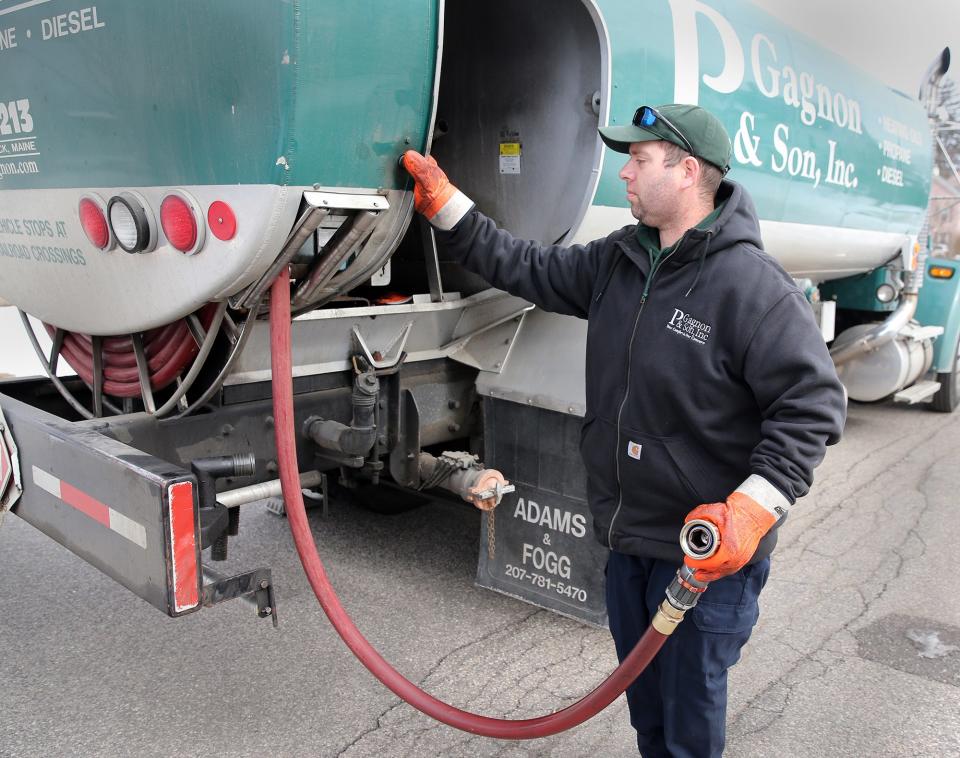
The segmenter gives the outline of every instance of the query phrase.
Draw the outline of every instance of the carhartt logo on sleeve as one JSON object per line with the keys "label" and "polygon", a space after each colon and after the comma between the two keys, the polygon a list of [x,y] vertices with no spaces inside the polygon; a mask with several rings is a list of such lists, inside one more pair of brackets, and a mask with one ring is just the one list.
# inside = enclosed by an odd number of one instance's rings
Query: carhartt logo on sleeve
{"label": "carhartt logo on sleeve", "polygon": [[642,445],[636,442],[630,441],[627,447],[627,453],[629,457],[639,460],[641,456],[642,449]]}
{"label": "carhartt logo on sleeve", "polygon": [[667,324],[668,330],[702,345],[706,343],[711,334],[712,326],[703,322],[679,309],[674,309],[673,314]]}

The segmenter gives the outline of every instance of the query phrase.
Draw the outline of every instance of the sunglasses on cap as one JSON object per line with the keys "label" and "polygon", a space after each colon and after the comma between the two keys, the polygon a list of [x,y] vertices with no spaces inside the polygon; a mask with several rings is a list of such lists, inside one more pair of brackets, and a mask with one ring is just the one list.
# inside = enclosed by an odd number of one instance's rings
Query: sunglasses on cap
{"label": "sunglasses on cap", "polygon": [[657,122],[661,123],[675,135],[679,138],[686,150],[694,156],[695,152],[689,141],[682,132],[658,111],[654,108],[649,106],[642,106],[636,110],[632,121],[633,125],[638,127],[647,128],[654,126]]}

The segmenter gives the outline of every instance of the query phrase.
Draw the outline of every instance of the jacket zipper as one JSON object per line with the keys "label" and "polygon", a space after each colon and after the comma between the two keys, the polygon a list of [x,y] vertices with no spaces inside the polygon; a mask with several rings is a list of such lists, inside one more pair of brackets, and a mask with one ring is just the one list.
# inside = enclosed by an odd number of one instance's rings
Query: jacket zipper
{"label": "jacket zipper", "polygon": [[666,256],[661,258],[651,270],[647,283],[642,294],[634,325],[628,350],[627,371],[626,382],[624,394],[618,413],[616,429],[616,438],[615,459],[618,490],[618,503],[608,529],[608,546],[612,551],[612,532],[617,517],[622,507],[623,491],[620,475],[619,459],[620,455],[620,429],[623,410],[629,395],[632,363],[632,350],[640,318],[654,279],[659,270],[665,262],[679,251],[685,240],[685,235],[672,251]]}

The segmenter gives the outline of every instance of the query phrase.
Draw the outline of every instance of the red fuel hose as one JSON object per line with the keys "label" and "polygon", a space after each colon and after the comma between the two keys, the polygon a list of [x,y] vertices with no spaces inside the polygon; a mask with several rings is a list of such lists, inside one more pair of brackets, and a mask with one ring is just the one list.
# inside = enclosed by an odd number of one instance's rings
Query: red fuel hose
{"label": "red fuel hose", "polygon": [[[171,384],[200,349],[185,321],[183,319],[143,333],[144,352],[152,390],[159,391]],[[125,398],[139,397],[142,391],[133,344],[129,336],[116,337],[103,337],[101,347],[101,355],[103,363],[103,391],[108,395]],[[60,354],[88,385],[94,385],[93,340],[87,335],[66,331]],[[207,304],[198,313],[201,323],[205,329],[209,328],[216,310],[216,304]],[[48,334],[53,339],[56,330],[51,326],[43,324]]]}
{"label": "red fuel hose", "polygon": [[296,450],[292,386],[290,285],[288,273],[285,269],[273,283],[270,300],[270,330],[276,448],[284,502],[295,545],[308,580],[328,618],[348,647],[371,673],[400,698],[432,718],[466,732],[501,739],[528,739],[549,736],[578,725],[600,712],[621,694],[644,669],[668,637],[650,627],[630,654],[606,680],[579,701],[557,712],[536,718],[520,720],[499,719],[475,714],[451,706],[426,693],[401,675],[378,653],[360,632],[344,610],[328,579],[316,547],[306,515],[299,480]]}

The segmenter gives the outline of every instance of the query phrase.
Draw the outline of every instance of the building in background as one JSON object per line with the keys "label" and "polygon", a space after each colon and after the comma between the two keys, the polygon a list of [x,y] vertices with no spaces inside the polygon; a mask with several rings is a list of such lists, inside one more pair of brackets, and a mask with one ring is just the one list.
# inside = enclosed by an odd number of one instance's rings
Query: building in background
{"label": "building in background", "polygon": [[946,177],[934,175],[931,188],[930,221],[932,246],[935,253],[949,257],[960,257],[960,183],[952,176]]}

